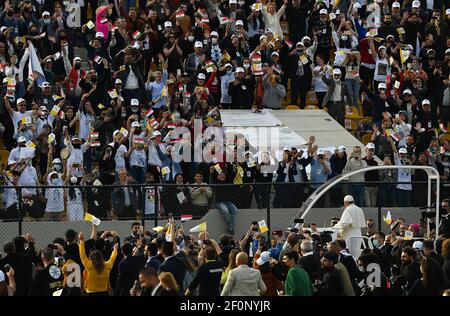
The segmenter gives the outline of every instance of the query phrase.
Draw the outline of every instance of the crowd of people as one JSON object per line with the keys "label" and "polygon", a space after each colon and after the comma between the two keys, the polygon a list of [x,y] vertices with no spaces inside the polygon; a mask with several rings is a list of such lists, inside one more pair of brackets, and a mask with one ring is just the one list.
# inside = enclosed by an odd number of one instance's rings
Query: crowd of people
{"label": "crowd of people", "polygon": [[[181,209],[200,216],[216,203],[224,212],[235,213],[237,209],[250,207],[254,198],[257,207],[299,207],[307,195],[328,179],[341,173],[378,164],[374,154],[386,164],[416,164],[437,167],[443,181],[448,181],[450,145],[442,136],[447,127],[450,104],[450,9],[446,1],[377,1],[347,0],[335,1],[311,0],[255,1],[179,0],[58,2],[25,1],[3,1],[0,19],[1,135],[3,146],[10,152],[8,159],[2,155],[2,166],[4,173],[3,218],[18,218],[18,200],[23,199],[21,214],[35,219],[79,221],[87,208],[99,218],[178,213]],[[202,136],[198,139],[184,138],[186,130],[192,133],[196,120],[201,120],[204,127],[222,128],[220,109],[251,109],[255,112],[280,109],[287,103],[304,108],[308,102],[314,102],[344,126],[345,112],[354,108],[372,118],[372,139],[365,149],[367,157],[362,159],[364,148],[355,147],[350,156],[342,146],[329,154],[317,148],[310,139],[308,149],[285,148],[281,158],[271,151],[259,153],[245,140],[227,140],[226,154],[233,159],[213,161],[187,159],[175,160],[173,151],[181,148],[186,152],[197,144],[203,149],[215,139]],[[326,206],[338,205],[346,193],[353,194],[359,206],[397,206],[426,206],[426,184],[409,183],[426,180],[425,173],[405,170],[372,172],[352,177],[350,185],[321,203]],[[270,187],[253,183],[294,182],[295,186],[276,186],[273,198]],[[169,189],[154,188],[159,183],[179,184]],[[112,183],[122,187],[112,191],[101,188]],[[390,183],[379,188],[368,181]],[[38,185],[68,188],[34,189]],[[448,186],[443,186],[441,196],[449,196]],[[221,184],[237,184],[237,190],[229,189]],[[309,179],[305,169],[309,164],[311,169]],[[187,182],[201,187],[186,187]],[[412,197],[412,188],[420,192]],[[220,186],[207,188],[205,184]]]}
{"label": "crowd of people", "polygon": [[[449,295],[450,281],[450,229],[448,217],[442,225],[437,238],[435,230],[428,234],[417,223],[407,223],[400,217],[389,235],[376,230],[372,218],[360,224],[363,229],[344,226],[354,216],[355,203],[351,196],[345,196],[345,205],[348,215],[343,214],[341,218],[333,218],[330,227],[345,231],[333,240],[331,231],[319,232],[315,223],[297,226],[286,230],[273,230],[271,235],[265,234],[263,228],[255,220],[241,239],[228,234],[221,235],[218,241],[210,238],[207,228],[187,231],[171,217],[165,227],[144,230],[140,222],[132,222],[131,233],[122,240],[115,231],[101,231],[93,224],[89,239],[71,229],[66,232],[64,237],[56,237],[42,250],[35,249],[35,239],[29,234],[18,236],[3,246],[5,256],[0,259],[0,295],[31,296],[238,296],[430,296]],[[351,230],[357,230],[366,237],[369,243],[356,258],[352,255],[344,238]],[[449,216],[449,200],[444,200],[443,204],[444,216]]]}

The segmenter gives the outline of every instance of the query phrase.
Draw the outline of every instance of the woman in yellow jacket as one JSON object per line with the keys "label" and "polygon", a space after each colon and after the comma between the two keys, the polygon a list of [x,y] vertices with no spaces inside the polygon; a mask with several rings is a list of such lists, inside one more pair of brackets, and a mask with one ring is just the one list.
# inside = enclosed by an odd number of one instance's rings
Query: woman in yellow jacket
{"label": "woman in yellow jacket", "polygon": [[89,253],[89,258],[86,256],[84,242],[84,237],[81,232],[79,235],[79,246],[80,256],[82,263],[87,271],[87,277],[85,281],[85,291],[88,296],[107,296],[109,287],[109,275],[115,260],[118,253],[118,243],[114,244],[114,249],[108,261],[106,263],[103,258],[103,254],[98,250],[94,250]]}

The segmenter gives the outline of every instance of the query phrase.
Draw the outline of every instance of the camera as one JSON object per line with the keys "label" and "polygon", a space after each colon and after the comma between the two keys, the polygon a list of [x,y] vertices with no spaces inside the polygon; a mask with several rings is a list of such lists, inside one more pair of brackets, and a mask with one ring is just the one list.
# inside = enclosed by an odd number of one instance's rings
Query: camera
{"label": "camera", "polygon": [[65,261],[64,257],[56,257],[55,260],[55,265],[57,265],[59,267],[63,266],[65,262]]}
{"label": "camera", "polygon": [[304,223],[304,219],[300,218],[295,218],[294,221],[295,224],[300,223],[298,224],[303,224]]}
{"label": "camera", "polygon": [[10,271],[11,267],[9,264],[5,264],[4,267],[6,273],[8,273]]}
{"label": "camera", "polygon": [[209,240],[203,240],[203,245],[206,246],[211,246],[212,244],[213,243]]}

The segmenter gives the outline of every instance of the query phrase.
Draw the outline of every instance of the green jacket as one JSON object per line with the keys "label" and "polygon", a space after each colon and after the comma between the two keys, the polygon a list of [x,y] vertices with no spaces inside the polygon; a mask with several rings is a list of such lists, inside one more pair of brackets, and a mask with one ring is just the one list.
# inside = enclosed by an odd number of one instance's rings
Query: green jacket
{"label": "green jacket", "polygon": [[298,266],[294,266],[296,267],[291,268],[288,273],[286,278],[285,285],[285,296],[313,296],[314,292],[313,286],[309,277],[306,271],[302,268]]}

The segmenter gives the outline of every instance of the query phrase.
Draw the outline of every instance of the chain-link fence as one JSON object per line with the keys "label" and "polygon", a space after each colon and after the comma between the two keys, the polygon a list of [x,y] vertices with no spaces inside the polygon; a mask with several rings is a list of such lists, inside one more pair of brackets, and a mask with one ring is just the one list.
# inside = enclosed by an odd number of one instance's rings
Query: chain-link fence
{"label": "chain-link fence", "polygon": [[[166,225],[168,217],[172,216],[180,223],[181,215],[192,215],[192,219],[182,224],[185,230],[206,221],[209,234],[216,238],[225,233],[234,234],[238,238],[244,235],[252,221],[265,221],[269,229],[268,234],[275,230],[285,230],[295,224],[293,220],[298,214],[304,200],[320,185],[316,184],[281,183],[237,184],[212,184],[204,185],[182,184],[163,184],[149,183],[145,185],[58,186],[36,187],[0,187],[2,202],[0,230],[0,241],[9,240],[15,236],[33,231],[38,234],[52,238],[62,235],[67,228],[82,228],[90,224],[83,222],[84,214],[87,212],[106,222],[102,228],[110,230],[111,225],[124,234],[129,234],[132,222],[139,221],[147,229]],[[427,206],[427,181],[407,183],[383,182],[361,183],[342,183],[330,189],[314,206],[305,218],[305,224],[315,223],[320,227],[329,227],[333,217],[341,217],[344,195],[351,194],[354,198],[355,204],[362,207],[365,213],[366,219],[374,219],[374,229],[388,231],[387,225],[383,224],[383,218],[389,209],[394,219],[404,218],[407,223],[418,223],[426,225],[423,214]],[[439,189],[441,198],[449,197],[450,183],[444,182]],[[432,202],[437,188],[432,186]]]}

